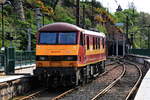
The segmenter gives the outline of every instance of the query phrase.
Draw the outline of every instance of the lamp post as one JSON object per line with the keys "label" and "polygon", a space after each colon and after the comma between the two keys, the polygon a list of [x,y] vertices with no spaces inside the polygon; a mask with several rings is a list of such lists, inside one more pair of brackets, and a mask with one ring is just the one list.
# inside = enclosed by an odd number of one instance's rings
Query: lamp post
{"label": "lamp post", "polygon": [[43,12],[42,17],[42,21],[43,27],[45,23],[44,24],[45,20],[45,17]]}
{"label": "lamp post", "polygon": [[35,10],[36,16],[37,30],[42,26],[41,24],[42,14],[40,8],[36,8]]}
{"label": "lamp post", "polygon": [[84,5],[85,1],[86,0],[82,0],[83,4],[83,13],[82,17],[83,15],[82,23],[82,27],[85,28],[85,3]]}
{"label": "lamp post", "polygon": [[3,10],[3,6],[6,1],[7,0],[2,0],[0,1],[2,12],[2,21],[1,19],[2,23],[2,48],[0,49],[4,50],[4,23]]}
{"label": "lamp post", "polygon": [[150,50],[150,37],[149,28],[148,31],[148,47]]}
{"label": "lamp post", "polygon": [[76,25],[79,26],[80,26],[80,0],[76,0]]}

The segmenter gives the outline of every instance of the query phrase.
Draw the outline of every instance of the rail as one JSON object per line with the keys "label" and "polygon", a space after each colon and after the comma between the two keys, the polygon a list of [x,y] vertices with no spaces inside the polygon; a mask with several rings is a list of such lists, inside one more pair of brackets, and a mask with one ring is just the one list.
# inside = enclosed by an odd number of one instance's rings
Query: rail
{"label": "rail", "polygon": [[[74,88],[67,91],[51,99],[52,100],[58,100],[63,98],[64,100],[64,97],[72,93],[74,92],[72,91],[78,91],[79,89],[83,87],[83,88],[91,84],[93,82],[90,82],[86,84],[85,85]],[[117,65],[110,69],[99,75],[98,78],[99,78],[110,72],[112,70],[118,67],[119,65],[117,63]],[[124,74],[125,69],[124,68],[123,66],[123,74]],[[111,88],[111,86],[108,87]],[[82,91],[83,93],[83,90]],[[122,76],[123,76],[123,75],[122,75]]]}
{"label": "rail", "polygon": [[125,100],[129,100],[129,99],[134,92],[136,90],[142,79],[142,75],[143,75],[141,70],[139,66],[135,64],[130,62],[130,64],[134,65],[135,66],[136,66],[139,71],[140,76],[139,77],[133,88],[131,90],[127,96]]}
{"label": "rail", "polygon": [[[138,69],[139,73],[139,76],[137,80],[134,84],[132,88],[130,90],[125,98],[125,100],[130,100],[130,98],[132,95],[137,89],[139,84],[140,84],[142,77],[142,72],[140,67],[136,64],[129,62],[124,62],[134,66]],[[98,98],[99,97],[104,95],[104,93],[105,95],[107,91],[108,92],[116,83],[117,85],[117,83],[125,74],[126,70],[125,69],[125,65],[122,66],[124,66],[124,70],[120,77],[119,77],[115,80],[109,85],[104,89],[97,94],[96,96],[91,99],[92,100],[97,100]]]}
{"label": "rail", "polygon": [[41,94],[42,93],[47,90],[47,88],[43,88],[45,89],[38,90],[26,96],[18,97],[19,98],[14,98],[14,100],[27,100],[32,99],[37,96]]}
{"label": "rail", "polygon": [[[61,99],[74,92],[74,91],[78,91],[81,87],[85,87],[89,85],[90,84],[92,83],[90,82],[86,84],[82,86],[82,85],[71,89],[67,90],[64,92],[60,94],[59,94],[56,96],[55,97],[51,96],[51,94],[47,96],[51,99],[49,100],[57,100]],[[21,96],[21,99],[20,97],[16,98],[13,99],[17,100],[21,100],[34,99],[35,97],[35,99],[39,97],[44,91],[42,90],[38,90],[33,93],[31,93],[25,96]],[[99,75],[99,77],[103,76],[103,75],[108,73],[110,71],[118,66],[118,63],[116,63],[116,65],[112,67],[112,68],[107,71],[106,71],[102,74]]]}
{"label": "rail", "polygon": [[54,100],[58,100],[62,98],[66,95],[74,91],[80,87],[75,88],[71,89],[70,89],[59,95],[51,99]]}
{"label": "rail", "polygon": [[122,74],[109,85],[104,89],[101,91],[95,96],[90,100],[95,100],[99,97],[104,94],[112,88],[118,81],[122,78],[126,71],[124,64],[123,66],[123,70]]}

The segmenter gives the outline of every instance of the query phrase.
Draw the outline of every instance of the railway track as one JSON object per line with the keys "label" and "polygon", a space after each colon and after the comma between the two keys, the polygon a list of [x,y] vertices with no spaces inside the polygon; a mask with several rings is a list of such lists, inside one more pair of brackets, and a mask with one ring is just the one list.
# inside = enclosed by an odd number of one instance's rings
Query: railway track
{"label": "railway track", "polygon": [[106,92],[100,92],[93,98],[90,100],[130,100],[128,99],[132,100],[133,99],[132,95],[135,91],[137,88],[139,83],[140,83],[142,76],[142,72],[138,65],[131,63],[126,63],[125,68],[126,66],[126,71],[122,78],[121,78],[119,82],[116,82],[113,86],[112,84],[111,88],[105,88],[105,91],[108,91]]}
{"label": "railway track", "polygon": [[[16,100],[55,100],[128,100],[137,88],[138,84],[139,84],[142,77],[142,73],[138,65],[132,64],[127,62],[124,64],[119,64],[118,61],[107,65],[107,69],[104,73],[100,74],[98,78],[91,82],[83,86],[76,87],[72,89],[68,89],[63,92],[60,92],[54,95],[52,95],[49,91],[46,99],[41,97],[45,97],[43,96],[39,96],[43,93],[45,93],[45,90],[37,91],[31,94],[20,99],[13,99]],[[115,64],[115,65],[112,64],[116,63]],[[136,75],[136,79],[135,77]]]}
{"label": "railway track", "polygon": [[[65,96],[70,93],[79,89],[80,87],[81,86],[77,87],[76,87],[72,89],[69,89],[63,90],[63,93],[62,91],[58,93],[52,93],[47,91],[50,91],[46,88],[39,89],[29,93],[24,96],[17,97],[12,100],[32,100],[30,99],[35,100],[33,99],[37,100],[39,100],[37,99],[41,100],[42,97],[42,100],[45,95],[45,93],[47,98],[44,98],[44,100],[46,99],[47,100],[52,100],[50,99],[57,100]],[[112,63],[109,63],[107,66],[107,71],[100,75],[100,76],[104,76],[102,75],[105,74],[109,72],[108,70],[110,70],[116,67],[117,65],[118,67],[118,63],[116,63],[116,61]]]}
{"label": "railway track", "polygon": [[57,90],[56,88],[56,91],[52,90],[50,90],[47,88],[41,88],[43,89],[39,89],[29,93],[23,96],[21,96],[11,99],[14,100],[50,100],[55,97],[59,95],[62,96],[64,95],[65,97],[65,94],[70,92],[74,89],[63,89],[65,90],[61,89],[63,90]]}
{"label": "railway track", "polygon": [[12,99],[15,100],[28,100],[32,99],[36,97],[47,90],[47,88],[42,88],[44,89],[40,89],[30,92],[32,93],[28,93],[28,94],[24,96],[20,96]]}
{"label": "railway track", "polygon": [[[120,75],[111,82],[109,83],[111,84],[107,84],[107,86],[103,84],[103,81],[101,81],[98,79],[95,80],[95,82],[98,82],[101,87],[97,88],[99,89],[98,93],[96,89],[92,89],[94,88],[96,84],[93,84],[93,82],[83,87],[80,87],[77,91],[77,89],[72,90],[72,91],[67,93],[67,91],[64,96],[59,95],[59,96],[52,99],[53,100],[86,100],[127,100],[131,99],[133,93],[134,93],[138,86],[141,80],[142,76],[142,72],[139,66],[135,64],[127,62],[126,63],[122,65],[122,73],[120,73]],[[106,77],[108,73],[118,67],[114,66],[116,67],[113,67],[108,71],[102,74],[101,74],[99,78],[103,78],[104,75],[107,80],[107,78]],[[102,87],[106,87],[104,88],[102,88]],[[115,76],[114,74],[113,76]],[[106,80],[105,81],[106,83]],[[96,96],[93,96],[94,95]]]}
{"label": "railway track", "polygon": [[115,79],[115,81],[120,79],[117,79],[124,75],[125,70],[124,65],[123,67],[121,63],[120,65],[117,65],[113,67],[109,70],[100,75],[97,79],[92,82],[85,85],[76,89],[73,89],[71,92],[65,93],[66,94],[62,96],[60,95],[52,99],[53,100],[91,100],[93,96],[94,97],[99,91],[101,91],[106,87],[110,86],[111,82],[112,84]]}

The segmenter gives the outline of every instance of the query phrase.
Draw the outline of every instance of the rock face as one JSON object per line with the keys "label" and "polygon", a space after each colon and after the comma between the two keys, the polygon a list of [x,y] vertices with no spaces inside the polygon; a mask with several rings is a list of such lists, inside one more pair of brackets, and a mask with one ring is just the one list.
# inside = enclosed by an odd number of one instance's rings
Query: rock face
{"label": "rock face", "polygon": [[13,5],[14,3],[15,10],[17,14],[21,21],[22,19],[24,21],[25,20],[25,16],[23,7],[23,3],[22,2],[24,1],[20,0],[13,0]]}

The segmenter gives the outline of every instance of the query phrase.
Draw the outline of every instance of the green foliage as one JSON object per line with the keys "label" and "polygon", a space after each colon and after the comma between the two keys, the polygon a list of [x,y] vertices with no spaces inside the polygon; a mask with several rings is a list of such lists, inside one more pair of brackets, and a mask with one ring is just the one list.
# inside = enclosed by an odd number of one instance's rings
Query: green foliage
{"label": "green foliage", "polygon": [[107,33],[107,31],[105,27],[100,24],[99,23],[96,27],[99,31],[100,32]]}
{"label": "green foliage", "polygon": [[[73,24],[77,23],[76,22],[76,12],[75,8],[76,0],[24,0],[23,5],[24,5],[25,19],[27,20],[23,21],[19,20],[19,19],[16,12],[12,6],[8,5],[4,7],[4,18],[5,32],[10,32],[13,36],[16,39],[13,41],[15,47],[20,50],[26,50],[27,48],[27,41],[28,37],[27,35],[28,31],[27,31],[30,27],[32,31],[32,49],[35,49],[36,39],[35,40],[35,35],[37,31],[36,21],[34,8],[39,7],[41,8],[42,13],[44,13],[44,24],[49,24],[55,22],[67,22]],[[125,26],[126,24],[126,16],[130,17],[129,18],[129,39],[130,37],[130,33],[134,33],[134,42],[133,47],[136,48],[147,48],[148,41],[144,39],[149,35],[147,35],[148,31],[146,27],[143,26],[145,25],[149,25],[150,21],[150,15],[146,13],[139,13],[135,10],[129,9],[127,9],[120,12],[117,12],[113,15],[112,15],[108,13],[110,18],[115,18],[116,22],[123,22]],[[81,1],[81,8],[84,4],[86,8],[85,11],[85,28],[96,28],[101,32],[107,33],[107,32],[106,28],[99,23],[92,25],[93,16],[100,15],[100,13],[96,11],[96,7],[102,9],[107,12],[106,8],[102,7],[101,3],[96,1],[95,3],[94,1],[94,11],[92,16],[92,9],[90,0],[84,0],[87,2],[82,2],[82,0]],[[80,9],[80,13],[81,23],[83,17],[82,12],[83,14],[83,9]],[[0,47],[1,45],[1,27],[0,29]],[[6,40],[6,46],[9,46],[9,41]],[[1,9],[0,11],[0,21],[1,19]],[[125,27],[120,27],[123,28],[125,31]],[[41,22],[42,24],[42,20],[41,18]],[[47,14],[50,13],[52,14]],[[1,21],[0,24],[1,26]]]}
{"label": "green foliage", "polygon": [[61,0],[63,1],[63,5],[69,7],[74,7],[75,5],[76,0]]}
{"label": "green foliage", "polygon": [[126,19],[128,15],[129,20],[129,24],[130,26],[137,22],[138,20],[137,19],[139,15],[140,14],[136,11],[135,10],[133,14],[133,10],[131,9],[127,9],[120,12],[117,12],[115,13],[115,17],[117,22],[121,22],[126,23]]}
{"label": "green foliage", "polygon": [[[137,12],[134,8],[134,10],[132,9],[127,9],[120,12],[116,12],[115,15],[114,13],[116,21],[119,22],[123,22],[124,24],[125,25],[126,25],[127,19],[127,15],[129,19],[128,21],[129,25],[128,24],[129,30],[129,39],[130,37],[131,39],[130,34],[134,34],[133,47],[134,48],[147,48],[148,46],[148,40],[145,40],[146,37],[148,37],[148,33],[147,35],[148,31],[146,26],[145,28],[145,26],[149,25],[150,21],[150,15],[146,13],[140,12],[141,13]],[[124,26],[125,27],[121,27],[125,29],[126,26]]]}
{"label": "green foliage", "polygon": [[[76,0],[24,0],[23,5],[25,17],[25,21],[21,21],[18,17],[18,16],[13,6],[9,5],[5,5],[4,10],[4,23],[5,33],[8,32],[10,32],[13,36],[15,40],[13,40],[13,44],[16,48],[18,50],[26,50],[27,48],[27,43],[28,37],[27,32],[28,34],[28,29],[31,28],[32,32],[31,37],[32,35],[32,49],[35,49],[36,39],[35,40],[35,35],[37,31],[36,20],[35,15],[36,17],[35,11],[34,9],[38,7],[41,9],[41,13],[45,14],[44,15],[44,24],[49,24],[55,22],[65,22],[73,24],[76,24],[76,12],[75,8]],[[91,3],[87,1],[88,2],[84,2],[80,1],[81,3],[81,8],[83,4],[85,5],[86,9],[85,13],[86,13],[85,23],[85,27],[90,29],[91,25],[93,28],[97,25],[92,25],[92,21],[91,23],[92,18],[91,13]],[[97,2],[95,2],[94,5],[94,7],[102,7],[101,3]],[[82,9],[80,9],[81,16],[80,17],[82,22],[82,13],[83,13]],[[9,41],[6,40],[5,45],[8,46],[9,46]],[[0,47],[1,45],[1,29],[0,27]],[[103,30],[104,29],[100,27],[102,26],[97,27],[101,30]],[[0,21],[1,19],[1,9],[0,11]],[[12,0],[11,3],[14,4],[14,1]],[[94,13],[96,14],[95,10],[94,8]],[[40,22],[42,23],[42,18]],[[50,13],[52,14],[49,14]]]}
{"label": "green foliage", "polygon": [[92,23],[90,19],[88,18],[86,18],[85,21],[85,27],[88,28],[92,26]]}
{"label": "green foliage", "polygon": [[54,19],[56,22],[66,22],[70,23],[75,24],[75,21],[74,16],[73,16],[68,12],[69,11],[64,8],[58,5],[55,10],[55,14]]}

